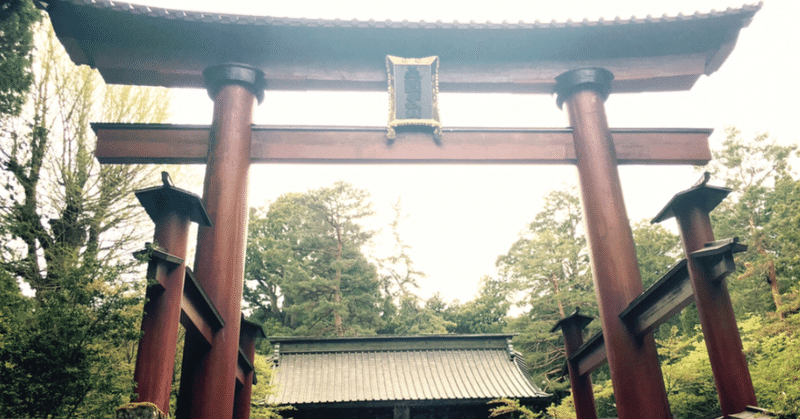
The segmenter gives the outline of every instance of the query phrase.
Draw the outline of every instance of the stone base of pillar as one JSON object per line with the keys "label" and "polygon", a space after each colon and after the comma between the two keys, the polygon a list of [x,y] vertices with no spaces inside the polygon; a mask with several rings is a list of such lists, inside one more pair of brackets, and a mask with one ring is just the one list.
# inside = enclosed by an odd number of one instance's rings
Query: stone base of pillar
{"label": "stone base of pillar", "polygon": [[128,403],[121,406],[116,410],[116,419],[168,419],[168,415],[161,411],[155,404],[147,402],[142,402],[138,403]]}

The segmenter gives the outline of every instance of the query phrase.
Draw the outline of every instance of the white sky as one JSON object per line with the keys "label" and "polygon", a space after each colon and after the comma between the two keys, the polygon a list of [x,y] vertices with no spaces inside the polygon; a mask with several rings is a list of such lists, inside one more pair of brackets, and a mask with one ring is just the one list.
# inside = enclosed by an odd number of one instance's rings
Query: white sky
{"label": "white sky", "polygon": [[[385,241],[391,246],[388,224],[393,216],[391,205],[401,196],[406,219],[400,225],[402,238],[410,247],[415,267],[429,276],[421,282],[420,294],[426,297],[438,291],[447,299],[469,300],[474,296],[480,276],[494,274],[496,256],[504,254],[541,207],[541,199],[548,191],[578,182],[576,169],[571,166],[384,165],[380,166],[255,165],[251,168],[249,197],[251,206],[261,206],[287,192],[301,192],[343,180],[370,191],[378,218],[370,225],[386,231],[376,242],[376,256],[386,256]],[[789,0],[767,0],[751,24],[741,32],[736,49],[717,73],[700,79],[690,92],[674,93],[612,95],[605,105],[611,127],[666,127],[715,128],[712,143],[722,141],[725,125],[739,126],[747,137],[766,130],[784,143],[798,142],[793,122],[800,116],[800,83],[794,74],[800,63],[800,2]],[[258,2],[238,0],[211,2],[139,0],[135,2],[173,8],[247,14],[317,18],[467,21],[558,21],[670,14],[740,7],[740,2],[719,0],[623,1],[536,1],[490,1],[470,2],[405,0],[401,2],[363,1],[328,1]],[[269,92],[253,118],[255,124],[341,125],[386,125],[386,93]],[[496,95],[440,94],[440,111],[444,126],[529,127],[563,127],[569,124],[552,97],[541,95]],[[699,175],[689,166],[623,166],[620,170],[630,219],[651,219],[676,192],[690,187]],[[173,123],[210,124],[213,107],[204,90],[176,90]],[[494,114],[485,109],[499,109]]]}

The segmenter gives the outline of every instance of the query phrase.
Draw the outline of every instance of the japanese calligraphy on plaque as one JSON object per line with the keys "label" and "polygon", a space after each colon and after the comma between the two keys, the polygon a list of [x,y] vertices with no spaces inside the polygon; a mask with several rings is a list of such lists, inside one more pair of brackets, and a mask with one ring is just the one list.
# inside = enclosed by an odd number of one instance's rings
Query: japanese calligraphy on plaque
{"label": "japanese calligraphy on plaque", "polygon": [[386,56],[390,102],[387,136],[390,140],[395,139],[397,130],[408,129],[430,129],[437,144],[440,142],[442,133],[437,101],[438,91],[438,68],[439,60],[437,56],[421,58],[404,58],[392,56]]}

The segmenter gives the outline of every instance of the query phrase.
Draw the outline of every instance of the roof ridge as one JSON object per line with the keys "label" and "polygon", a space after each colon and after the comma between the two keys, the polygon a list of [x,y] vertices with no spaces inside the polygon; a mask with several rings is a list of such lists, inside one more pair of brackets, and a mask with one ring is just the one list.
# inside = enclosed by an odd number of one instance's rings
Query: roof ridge
{"label": "roof ridge", "polygon": [[326,19],[295,17],[260,16],[174,9],[108,0],[57,0],[62,2],[102,9],[109,9],[132,14],[178,20],[240,25],[244,24],[257,25],[321,27],[384,28],[451,29],[528,29],[603,26],[654,23],[682,20],[698,20],[726,16],[755,14],[763,5],[763,1],[753,4],[745,4],[737,8],[729,7],[721,11],[712,9],[707,12],[698,12],[688,15],[681,13],[674,15],[663,14],[655,18],[650,14],[644,17],[633,15],[628,18],[617,16],[612,19],[600,17],[595,20],[584,19],[580,20],[567,19],[562,21],[554,19],[543,23],[537,19],[533,22],[519,21],[515,23],[504,20],[499,23],[490,21],[482,22],[471,21],[462,23],[457,20],[446,22],[439,20],[435,22],[404,20],[400,21],[371,19],[367,20],[351,19]]}
{"label": "roof ridge", "polygon": [[[479,347],[473,348],[404,348],[392,349],[394,348],[378,349],[352,350],[345,349],[339,350],[324,350],[309,352],[311,351],[294,351],[283,349],[280,350],[280,355],[313,354],[355,353],[391,352],[423,352],[446,351],[497,351],[508,352],[508,348],[488,347],[483,348]],[[521,355],[519,351],[514,351],[515,356]]]}

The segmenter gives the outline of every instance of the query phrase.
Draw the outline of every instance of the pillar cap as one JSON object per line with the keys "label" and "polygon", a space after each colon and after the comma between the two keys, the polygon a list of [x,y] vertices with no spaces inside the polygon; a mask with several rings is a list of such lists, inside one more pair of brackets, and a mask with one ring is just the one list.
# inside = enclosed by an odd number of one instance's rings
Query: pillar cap
{"label": "pillar cap", "polygon": [[250,65],[239,63],[225,63],[206,68],[203,73],[205,84],[209,95],[213,100],[221,88],[226,85],[232,84],[236,84],[246,88],[257,98],[259,104],[263,101],[266,84],[264,74],[259,68]]}
{"label": "pillar cap", "polygon": [[567,317],[563,318],[556,323],[551,330],[551,333],[556,332],[559,328],[563,328],[571,324],[576,323],[579,329],[582,330],[590,323],[592,322],[594,318],[590,316],[583,315],[579,313],[579,307],[576,307],[575,312]]}
{"label": "pillar cap", "polygon": [[156,221],[166,214],[174,212],[187,216],[193,221],[203,226],[212,226],[211,221],[199,196],[188,191],[173,186],[170,178],[168,172],[162,172],[162,186],[147,188],[135,191],[135,194],[139,201],[153,221]]}
{"label": "pillar cap", "polygon": [[711,177],[707,171],[696,184],[690,189],[680,192],[673,197],[667,204],[655,217],[651,222],[653,224],[666,220],[675,216],[675,212],[681,208],[691,205],[697,206],[709,213],[720,204],[731,191],[730,189],[721,187],[709,186],[706,184]]}
{"label": "pillar cap", "polygon": [[590,89],[598,93],[605,101],[609,95],[611,82],[614,78],[613,73],[603,68],[597,67],[584,68],[574,69],[563,73],[556,77],[555,93],[557,94],[557,104],[560,109],[565,100],[576,91]]}
{"label": "pillar cap", "polygon": [[244,317],[244,313],[241,316],[240,330],[240,334],[248,334],[258,339],[266,339],[266,335],[261,325],[257,323],[249,321]]}

